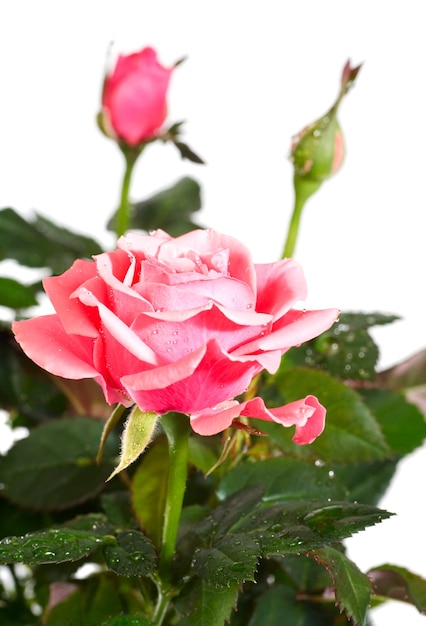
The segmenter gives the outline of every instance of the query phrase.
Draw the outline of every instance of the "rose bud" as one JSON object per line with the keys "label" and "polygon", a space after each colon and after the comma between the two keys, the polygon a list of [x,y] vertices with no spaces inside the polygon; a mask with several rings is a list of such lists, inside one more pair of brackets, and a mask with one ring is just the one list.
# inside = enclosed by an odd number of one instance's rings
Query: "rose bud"
{"label": "rose bud", "polygon": [[317,189],[322,182],[338,171],[342,164],[345,152],[343,136],[337,118],[338,108],[343,97],[354,82],[361,66],[351,68],[349,60],[343,69],[341,81],[341,88],[336,101],[327,113],[316,121],[300,131],[293,141],[291,152],[291,156],[294,166],[295,186],[298,178],[311,183],[312,193]]}
{"label": "rose bud", "polygon": [[105,77],[102,98],[102,107],[98,117],[98,122],[101,129],[107,136],[133,147],[153,139],[158,133],[165,120],[167,111],[166,97],[171,74],[174,68],[165,68],[158,62],[156,52],[149,46],[139,52],[128,55],[119,55],[117,62],[112,72]]}

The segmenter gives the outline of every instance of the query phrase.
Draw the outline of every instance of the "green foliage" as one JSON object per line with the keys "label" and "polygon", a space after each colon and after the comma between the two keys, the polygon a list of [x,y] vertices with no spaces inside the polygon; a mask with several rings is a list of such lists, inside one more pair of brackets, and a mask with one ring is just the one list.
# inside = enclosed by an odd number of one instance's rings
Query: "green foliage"
{"label": "green foliage", "polygon": [[381,600],[388,598],[413,604],[422,614],[426,613],[426,581],[419,576],[411,572],[405,568],[390,564],[386,564],[368,571],[368,576],[372,583],[372,592]]}
{"label": "green foliage", "polygon": [[[168,188],[159,192],[147,199],[133,204],[130,219],[130,227],[148,232],[153,230],[160,229],[164,230],[172,236],[178,236],[200,227],[193,219],[193,214],[201,208],[200,186],[193,178],[184,177]],[[115,229],[116,213],[107,224],[110,231]]]}
{"label": "green foliage", "polygon": [[363,626],[366,622],[367,615],[370,599],[370,582],[367,576],[361,572],[355,564],[345,556],[342,552],[331,547],[327,547],[314,551],[315,557],[326,567],[332,578],[335,591],[336,599],[341,609],[345,611],[348,617],[353,619],[356,624]]}
{"label": "green foliage", "polygon": [[3,495],[16,504],[28,509],[48,511],[69,508],[90,498],[102,489],[106,478],[113,465],[117,451],[117,442],[112,440],[107,449],[101,464],[96,464],[96,452],[103,425],[98,421],[80,417],[51,421],[31,431],[28,437],[16,443],[6,456],[0,459],[0,469],[3,485]]}
{"label": "green foliage", "polygon": [[73,233],[69,230],[59,226],[39,214],[35,214],[33,220],[26,220],[11,208],[0,209],[0,259],[12,259],[25,266],[33,268],[48,268],[55,274],[60,274],[70,267],[75,260],[82,257],[90,258],[94,254],[100,253],[102,249],[96,241],[89,237]]}
{"label": "green foliage", "polygon": [[33,287],[24,285],[13,279],[4,277],[0,277],[0,306],[10,307],[17,310],[26,308],[37,305],[37,301],[35,297],[35,291]]}
{"label": "green foliage", "polygon": [[368,331],[373,326],[388,324],[398,319],[397,316],[378,313],[342,313],[338,321],[327,331],[318,337],[304,344],[299,348],[290,349],[284,360],[294,365],[317,367],[339,378],[357,380],[374,380],[376,375],[376,366],[379,354],[378,348]]}
{"label": "green foliage", "polygon": [[308,368],[287,370],[283,368],[273,377],[265,377],[265,382],[261,389],[264,396],[273,405],[292,401],[310,394],[317,396],[320,402],[327,407],[327,427],[322,435],[310,445],[302,447],[293,443],[287,430],[279,427],[275,424],[262,424],[261,428],[271,436],[283,450],[293,455],[328,462],[343,463],[361,461],[374,461],[389,458],[391,453],[376,419],[357,392],[325,372]]}
{"label": "green foliage", "polygon": [[63,413],[67,407],[67,401],[63,394],[53,382],[51,377],[44,372],[25,356],[16,342],[11,332],[9,324],[0,324],[0,407],[10,412],[13,425],[31,425]]}
{"label": "green foliage", "polygon": [[[379,350],[369,329],[398,319],[392,314],[344,312],[328,332],[285,354],[278,373],[259,377],[256,391],[270,407],[315,394],[327,409],[326,430],[311,446],[298,446],[291,440],[293,432],[274,423],[257,422],[264,436],[241,430],[206,438],[191,433],[188,446],[189,470],[175,553],[165,569],[162,544],[171,472],[170,433],[164,438],[165,418],[118,406],[111,412],[94,381],[66,381],[47,374],[27,359],[15,342],[8,322],[0,323],[0,407],[7,412],[11,428],[26,426],[29,436],[15,443],[0,459],[0,563],[12,573],[12,590],[0,583],[0,622],[4,626],[201,626],[282,626],[283,622],[296,626],[368,625],[368,607],[395,598],[426,612],[426,581],[402,567],[382,565],[365,574],[344,554],[345,539],[393,515],[378,506],[401,459],[424,443],[426,426],[420,403],[410,403],[407,387],[423,388],[426,382],[424,353],[385,373],[376,373]],[[9,208],[0,211],[0,257],[48,273],[62,273],[79,257],[89,258],[103,250],[94,240],[62,228],[38,214],[27,220]],[[147,231],[162,228],[175,237],[198,227],[193,216],[202,207],[199,183],[187,177],[132,207],[131,227]],[[0,304],[19,317],[36,302],[42,283],[21,284],[18,280],[0,277]],[[168,130],[162,139],[173,141],[183,157],[200,163],[199,157],[179,139],[179,123]],[[120,455],[118,442],[122,416],[127,417]],[[90,573],[76,575],[84,564]]]}

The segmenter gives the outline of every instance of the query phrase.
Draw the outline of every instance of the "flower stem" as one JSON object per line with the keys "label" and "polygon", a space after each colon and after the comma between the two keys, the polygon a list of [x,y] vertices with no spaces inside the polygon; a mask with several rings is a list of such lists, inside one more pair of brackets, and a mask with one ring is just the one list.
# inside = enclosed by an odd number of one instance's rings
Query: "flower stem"
{"label": "flower stem", "polygon": [[161,421],[164,430],[167,437],[169,450],[169,475],[162,533],[162,544],[159,567],[160,577],[164,580],[170,580],[172,559],[175,552],[178,529],[186,484],[188,455],[189,421],[185,415],[170,413],[162,416]]}
{"label": "flower stem", "polygon": [[128,229],[130,218],[130,205],[129,196],[130,184],[134,166],[140,153],[128,150],[123,150],[126,165],[122,185],[120,203],[117,214],[116,223],[116,234],[118,238],[124,234]]}
{"label": "flower stem", "polygon": [[295,174],[294,179],[295,199],[293,211],[291,218],[286,240],[281,258],[288,258],[292,256],[294,252],[299,230],[301,214],[305,204],[309,197],[317,190],[321,183],[322,182],[308,180]]}

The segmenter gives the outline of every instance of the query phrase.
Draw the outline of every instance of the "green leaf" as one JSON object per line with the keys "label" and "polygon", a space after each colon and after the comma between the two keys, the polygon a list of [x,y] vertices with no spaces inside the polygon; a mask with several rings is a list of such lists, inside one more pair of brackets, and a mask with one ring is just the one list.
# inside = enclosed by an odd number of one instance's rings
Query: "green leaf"
{"label": "green leaf", "polygon": [[109,521],[117,527],[126,528],[135,528],[136,522],[132,509],[129,492],[126,490],[109,493],[104,493],[101,497],[101,505]]}
{"label": "green leaf", "polygon": [[103,462],[98,466],[96,462],[96,452],[102,429],[102,423],[98,420],[79,417],[54,420],[32,430],[27,438],[17,442],[4,458],[0,458],[0,467],[4,489],[2,494],[16,504],[36,510],[47,510],[64,509],[85,501],[99,492],[104,486],[105,480],[112,467],[116,454],[114,440],[110,440]]}
{"label": "green leaf", "polygon": [[98,626],[113,616],[121,613],[123,607],[116,578],[108,574],[100,574],[79,582],[78,588],[63,601],[55,605],[43,615],[43,626]]}
{"label": "green leaf", "polygon": [[329,498],[334,499],[345,499],[345,487],[335,479],[335,475],[329,472],[329,468],[324,466],[317,466],[310,462],[283,456],[254,462],[243,462],[233,468],[222,477],[218,491],[219,498],[223,499],[245,487],[261,484],[264,490],[264,498],[269,501],[274,500],[294,500],[303,499],[308,500]]}
{"label": "green leaf", "polygon": [[103,552],[105,560],[107,566],[116,573],[123,576],[143,576],[151,574],[155,568],[157,560],[155,551],[153,545],[145,535],[139,531],[135,530],[126,530],[117,534],[116,539],[116,543],[109,543],[104,547]]}
{"label": "green leaf", "polygon": [[373,594],[382,598],[387,598],[401,601],[411,603],[422,613],[426,613],[426,580],[411,572],[405,568],[390,564],[386,564],[372,569],[368,572],[368,576],[371,582]]}
{"label": "green leaf", "polygon": [[345,499],[349,501],[359,502],[375,506],[378,504],[388,488],[397,466],[397,460],[383,461],[345,464],[333,465],[334,478],[341,484],[343,483],[347,489]]}
{"label": "green leaf", "polygon": [[191,626],[223,626],[227,621],[232,610],[236,603],[239,585],[235,584],[225,587],[215,587],[207,582],[194,577],[184,588],[180,595],[174,602],[178,614],[181,618],[178,623],[185,624],[191,624]]}
{"label": "green leaf", "polygon": [[195,434],[191,434],[189,441],[189,447],[188,454],[190,463],[194,465],[198,469],[205,474],[214,466],[217,461],[220,454],[221,450],[213,437],[207,437],[199,436]]}
{"label": "green leaf", "polygon": [[81,530],[72,528],[62,527],[39,531],[18,537],[8,537],[0,541],[0,563],[24,563],[28,565],[51,563],[60,563],[70,561],[75,561],[87,556],[103,543],[103,537],[88,530]]}
{"label": "green leaf", "polygon": [[253,538],[243,534],[233,533],[222,537],[209,548],[199,548],[195,551],[193,559],[193,568],[198,576],[212,585],[220,587],[228,587],[236,583],[241,584],[248,580],[254,581],[255,574],[260,553],[259,545]]}
{"label": "green leaf", "polygon": [[[38,513],[29,514],[29,512],[15,505],[3,498],[0,498],[0,539],[12,535],[22,535],[43,527],[43,515]],[[2,479],[0,476],[0,482]]]}
{"label": "green leaf", "polygon": [[103,452],[107,439],[119,422],[124,413],[126,409],[122,404],[118,404],[111,413],[104,426],[102,432],[97,455],[97,462],[100,463],[102,458]]}
{"label": "green leaf", "polygon": [[424,387],[426,384],[426,349],[423,349],[403,361],[392,367],[379,373],[377,377],[377,382],[386,387],[396,391],[400,391],[417,387]]}
{"label": "green leaf", "polygon": [[142,412],[136,404],[128,418],[124,427],[119,464],[108,478],[109,481],[120,472],[126,468],[138,458],[149,444],[153,436],[157,424],[158,414],[151,412]]}
{"label": "green leaf", "polygon": [[298,368],[286,372],[281,370],[274,376],[268,376],[261,390],[261,395],[272,404],[278,405],[293,401],[311,394],[317,396],[320,402],[326,407],[327,413],[325,430],[310,446],[298,446],[292,442],[290,430],[273,423],[262,422],[262,430],[270,434],[271,438],[279,445],[282,450],[296,456],[329,462],[345,463],[363,461],[372,461],[389,458],[392,454],[374,417],[358,393],[343,383],[320,371]]}
{"label": "green leaf", "polygon": [[0,306],[9,307],[15,309],[20,309],[30,307],[36,305],[37,301],[34,294],[34,288],[26,286],[13,279],[5,277],[0,277]]}
{"label": "green leaf", "polygon": [[39,268],[48,267],[56,274],[61,273],[71,266],[75,259],[83,257],[88,258],[103,251],[97,242],[91,238],[74,233],[55,224],[37,213],[33,220],[25,220],[11,208],[0,209],[0,259],[13,259],[22,265]]}
{"label": "green leaf", "polygon": [[262,489],[258,486],[243,489],[230,497],[218,506],[203,520],[186,526],[186,534],[181,536],[178,545],[178,554],[184,554],[182,561],[192,552],[192,565],[198,575],[214,585],[226,585],[253,579],[259,557],[274,557],[308,552],[313,549],[336,543],[369,526],[378,523],[392,514],[370,506],[347,502],[290,500],[277,504],[262,503]]}
{"label": "green leaf", "polygon": [[289,351],[284,359],[295,365],[317,367],[333,375],[344,379],[367,380],[374,380],[379,351],[377,346],[367,330],[373,326],[387,324],[399,319],[397,316],[377,313],[341,313],[339,321],[323,334],[299,347]]}
{"label": "green leaf", "polygon": [[[297,598],[294,591],[283,585],[275,584],[272,588],[268,590],[257,599],[253,614],[247,626],[337,626],[338,622],[334,620],[327,606],[317,604]],[[347,625],[346,617],[342,625]]]}
{"label": "green leaf", "polygon": [[141,526],[158,548],[161,544],[164,509],[166,500],[169,465],[168,460],[169,455],[166,437],[159,437],[144,455],[133,477],[131,488],[131,495],[133,510]]}
{"label": "green leaf", "polygon": [[347,502],[329,502],[289,501],[283,504],[268,506],[258,506],[250,514],[243,517],[232,527],[231,532],[246,533],[250,534],[260,544],[262,556],[273,556],[306,552],[314,548],[332,544],[340,541],[369,526],[377,523],[391,516],[389,512],[366,505]]}
{"label": "green leaf", "polygon": [[[152,230],[163,229],[172,236],[178,236],[200,227],[193,219],[192,214],[201,209],[201,197],[199,184],[192,178],[184,177],[170,187],[161,191],[149,198],[133,205],[132,213],[130,219],[130,228],[140,229],[148,232]],[[108,223],[108,228],[113,231],[117,213],[115,214]]]}
{"label": "green leaf", "polygon": [[118,615],[114,617],[104,622],[103,622],[101,626],[154,626],[153,622],[147,620],[145,617],[136,615]]}
{"label": "green leaf", "polygon": [[187,144],[180,141],[175,140],[174,143],[179,151],[182,159],[186,159],[194,163],[200,164],[204,164],[204,162]]}
{"label": "green leaf", "polygon": [[233,494],[213,511],[211,517],[214,526],[219,537],[224,536],[232,527],[261,503],[263,494],[263,485],[256,485],[248,488],[239,490],[237,493]]}
{"label": "green leaf", "polygon": [[348,618],[352,618],[355,623],[359,626],[364,626],[366,622],[368,609],[370,600],[370,582],[368,577],[360,571],[358,567],[341,552],[331,547],[327,547],[314,551],[314,555],[326,568],[332,577],[336,600],[342,610],[344,610]]}
{"label": "green leaf", "polygon": [[0,323],[0,405],[4,409],[11,411],[14,423],[18,418],[24,418],[30,422],[45,420],[50,417],[62,414],[67,409],[67,402],[65,397],[52,382],[51,377],[37,366],[24,354],[14,338],[9,325]]}
{"label": "green leaf", "polygon": [[405,455],[410,453],[423,444],[426,438],[426,423],[424,417],[417,407],[407,401],[403,395],[388,390],[378,389],[366,389],[361,391],[364,400],[378,421],[387,443],[394,453],[398,455]]}
{"label": "green leaf", "polygon": [[[316,561],[311,554],[306,555],[300,554],[287,554],[285,557],[278,560],[280,570],[285,573],[286,580],[290,580],[295,592],[308,594],[317,593],[320,589],[325,589],[331,586],[331,579],[326,569]],[[281,578],[280,573],[276,572],[275,577],[278,582]]]}

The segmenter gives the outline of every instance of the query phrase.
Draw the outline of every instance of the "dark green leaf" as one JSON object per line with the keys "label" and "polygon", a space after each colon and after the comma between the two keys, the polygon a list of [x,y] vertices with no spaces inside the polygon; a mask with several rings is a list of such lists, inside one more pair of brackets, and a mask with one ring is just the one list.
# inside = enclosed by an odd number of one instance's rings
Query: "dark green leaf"
{"label": "dark green leaf", "polygon": [[102,423],[98,420],[83,418],[69,418],[49,422],[33,430],[27,438],[17,442],[14,446],[0,462],[2,481],[5,486],[2,494],[12,501],[24,507],[39,510],[50,510],[67,508],[91,498],[103,488],[105,480],[113,466],[117,452],[116,448],[117,442],[110,438],[102,464],[96,465],[96,453],[102,430]]}
{"label": "dark green leaf", "polygon": [[261,547],[263,556],[272,556],[306,552],[314,548],[332,544],[338,542],[367,527],[388,518],[391,514],[386,511],[365,505],[346,502],[313,502],[299,501],[289,502],[283,504],[264,507],[258,507],[249,515],[244,516],[240,521],[233,526],[232,532],[248,533],[258,541]]}
{"label": "dark green leaf", "polygon": [[64,396],[53,383],[49,375],[34,364],[31,360],[26,357],[16,342],[8,325],[0,325],[0,406],[12,412],[15,423],[18,417],[29,419],[31,423],[35,421],[41,421],[53,416],[57,416],[64,412],[67,407],[67,402]]}
{"label": "dark green leaf", "polygon": [[193,566],[195,571],[200,578],[215,586],[222,587],[228,587],[236,583],[241,584],[249,579],[253,581],[259,557],[261,552],[258,543],[252,538],[243,534],[233,533],[220,538],[211,548],[200,548],[195,551],[193,559]]}
{"label": "dark green leaf", "polygon": [[220,448],[212,437],[204,437],[192,434],[189,440],[189,447],[188,454],[190,463],[194,465],[198,469],[205,474],[214,466],[217,461],[221,451]]}
{"label": "dark green leaf", "polygon": [[357,392],[343,383],[320,371],[300,368],[288,371],[279,371],[274,377],[267,376],[262,395],[272,405],[278,405],[293,401],[311,394],[317,396],[319,400],[327,409],[326,427],[323,433],[310,446],[298,446],[292,442],[290,429],[286,429],[274,423],[262,422],[262,429],[268,433],[283,451],[299,456],[327,462],[345,463],[363,461],[371,461],[389,458],[391,454],[378,424],[374,417]]}
{"label": "dark green leaf", "polygon": [[175,601],[176,611],[181,618],[178,623],[183,625],[200,626],[223,626],[228,619],[230,614],[236,603],[239,584],[234,584],[228,587],[216,587],[205,581],[195,578],[193,578],[184,588],[181,594]]}
{"label": "dark green leaf", "polygon": [[83,257],[89,258],[94,254],[102,252],[101,246],[91,238],[77,234],[58,226],[46,218],[36,214],[35,219],[26,221],[11,208],[0,210],[0,259],[6,258],[15,260],[20,264],[30,267],[49,267],[53,273],[58,274],[64,271],[74,262],[76,258]]}
{"label": "dark green leaf", "polygon": [[346,617],[341,623],[338,615],[334,616],[327,605],[305,601],[297,597],[293,591],[282,585],[275,585],[268,590],[257,600],[253,614],[247,626],[334,626],[347,625]]}
{"label": "dark green leaf", "polygon": [[[0,498],[0,539],[12,535],[22,535],[42,527],[43,525],[43,516],[39,513],[31,513],[22,509],[14,505],[3,498]],[[0,475],[0,482],[2,480]]]}
{"label": "dark green leaf", "polygon": [[375,368],[378,360],[379,350],[369,333],[368,329],[373,326],[387,324],[397,320],[397,316],[374,313],[342,313],[337,323],[329,330],[298,348],[293,348],[284,358],[293,365],[318,367],[335,376],[345,379],[374,380],[375,376]]}
{"label": "dark green leaf", "polygon": [[10,307],[14,309],[20,309],[30,307],[36,305],[37,301],[34,294],[34,288],[24,285],[13,279],[5,277],[0,277],[0,306]]}
{"label": "dark green leaf", "polygon": [[175,140],[174,143],[179,151],[182,159],[186,159],[194,163],[200,164],[204,164],[204,162],[187,144],[180,141]]}
{"label": "dark green leaf", "polygon": [[[331,586],[331,579],[325,568],[314,560],[313,556],[300,554],[288,554],[278,561],[280,569],[291,583],[295,591],[300,592],[317,594],[322,590]],[[275,576],[277,580],[281,578],[278,573]]]}
{"label": "dark green leaf", "polygon": [[380,389],[366,389],[361,392],[365,401],[378,421],[387,443],[396,455],[404,455],[408,454],[423,444],[426,437],[426,423],[423,416],[417,407],[407,401],[403,395],[388,390]]}
{"label": "dark green leaf", "polygon": [[350,501],[359,502],[375,506],[378,504],[388,488],[397,466],[397,460],[382,461],[334,465],[333,468],[335,478],[340,484],[344,484],[347,490],[345,499]]}
{"label": "dark green leaf", "polygon": [[[123,606],[120,596],[116,578],[106,574],[99,574],[79,583],[76,589],[61,602],[48,609],[43,618],[43,626],[99,626],[122,612]],[[146,626],[146,622],[142,622],[141,626]]]}
{"label": "dark green leaf", "polygon": [[0,602],[0,624],[3,626],[37,626],[39,623],[39,618],[34,615],[23,603],[16,600],[9,601],[1,599]]}
{"label": "dark green leaf", "polygon": [[344,610],[348,618],[352,618],[355,623],[359,626],[365,626],[370,599],[370,582],[367,576],[360,571],[358,567],[341,552],[331,547],[326,547],[315,551],[314,556],[325,566],[332,577],[336,600],[342,610]]}
{"label": "dark green leaf", "polygon": [[328,467],[316,465],[310,462],[284,456],[251,463],[241,463],[224,475],[219,486],[219,496],[223,499],[245,487],[261,484],[264,490],[264,497],[268,500],[296,500],[301,499],[308,500],[329,498],[334,499],[343,499],[345,495],[345,487],[337,481],[334,474],[330,472]]}
{"label": "dark green leaf", "polygon": [[[159,192],[146,200],[134,204],[130,221],[130,227],[147,231],[163,229],[172,236],[177,236],[201,227],[193,221],[192,214],[201,208],[200,186],[196,181],[188,177],[184,177],[172,186]],[[116,213],[107,225],[110,230],[114,230]]]}
{"label": "dark green leaf", "polygon": [[381,597],[403,601],[413,604],[421,613],[426,613],[426,580],[404,568],[390,564],[386,564],[379,567],[373,568],[368,572],[368,576],[371,581],[374,594]]}
{"label": "dark green leaf", "polygon": [[245,489],[243,489],[232,495],[224,502],[217,507],[212,513],[213,524],[219,537],[224,535],[244,516],[248,514],[261,503],[263,494],[263,486],[259,485],[255,485]]}
{"label": "dark green leaf", "polygon": [[8,537],[0,541],[0,563],[23,563],[30,565],[48,563],[59,563],[78,560],[88,555],[102,544],[102,537],[88,531],[73,529],[64,527],[35,532],[19,537]]}
{"label": "dark green leaf", "polygon": [[168,445],[165,436],[157,439],[144,455],[133,477],[131,488],[131,494],[133,510],[141,526],[157,547],[161,545],[164,509],[166,500],[168,471],[169,466],[168,459]]}
{"label": "dark green leaf", "polygon": [[156,554],[153,545],[145,535],[139,531],[135,530],[127,530],[117,534],[115,543],[108,543],[103,550],[106,565],[117,574],[125,576],[142,576],[151,574],[156,565]]}
{"label": "dark green leaf", "polygon": [[152,622],[147,620],[145,617],[136,615],[118,615],[114,617],[104,622],[103,622],[101,626],[154,626]]}
{"label": "dark green leaf", "polygon": [[130,498],[130,493],[126,490],[109,493],[104,493],[101,497],[101,503],[104,511],[109,522],[118,527],[125,528],[134,527],[136,523],[133,513]]}

